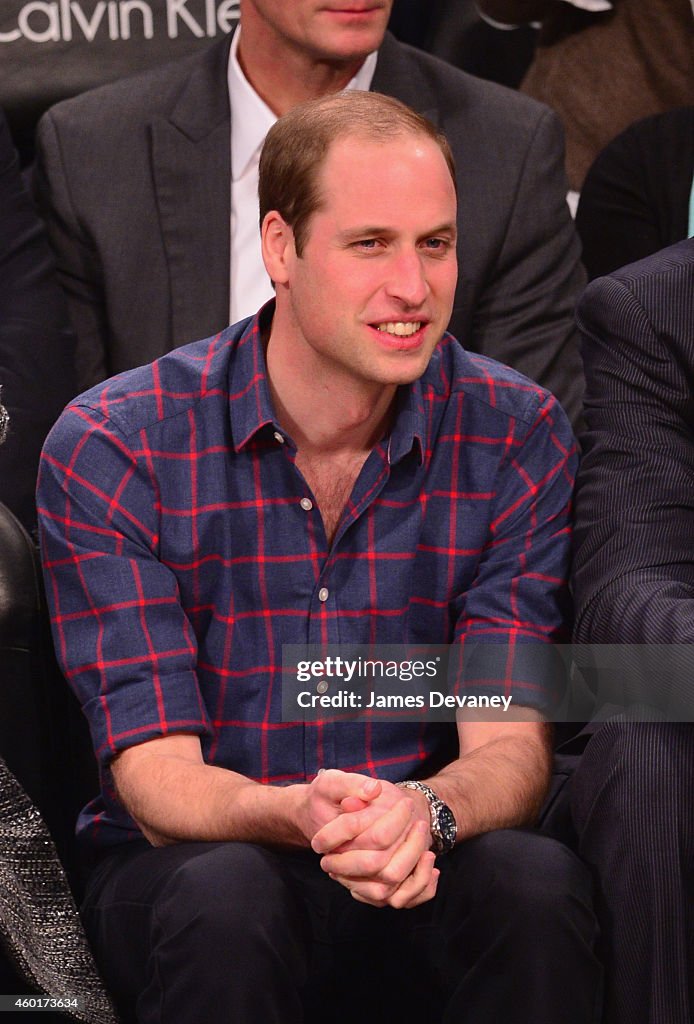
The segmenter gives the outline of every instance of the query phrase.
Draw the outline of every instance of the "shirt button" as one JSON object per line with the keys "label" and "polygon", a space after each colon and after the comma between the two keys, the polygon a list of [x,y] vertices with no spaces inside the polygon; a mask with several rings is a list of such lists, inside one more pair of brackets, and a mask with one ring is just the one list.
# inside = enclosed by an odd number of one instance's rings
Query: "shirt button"
{"label": "shirt button", "polygon": [[312,501],[308,498],[305,497],[301,499],[300,504],[303,510],[308,511],[312,509],[313,505]]}
{"label": "shirt button", "polygon": [[329,590],[324,587],[319,590],[318,595],[319,601],[324,602],[328,601],[329,594]]}
{"label": "shirt button", "polygon": [[283,435],[278,431],[275,431],[273,435],[275,439],[279,444],[283,444],[285,443],[285,439]]}
{"label": "shirt button", "polygon": [[329,688],[329,684],[325,680],[321,680],[317,685],[316,689],[319,694],[325,694]]}

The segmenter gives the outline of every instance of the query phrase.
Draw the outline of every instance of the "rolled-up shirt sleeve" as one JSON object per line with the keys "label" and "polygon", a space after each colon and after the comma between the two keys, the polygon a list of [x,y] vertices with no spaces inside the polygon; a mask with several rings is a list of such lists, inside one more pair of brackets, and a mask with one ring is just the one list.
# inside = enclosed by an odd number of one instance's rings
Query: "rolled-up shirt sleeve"
{"label": "rolled-up shirt sleeve", "polygon": [[553,645],[568,640],[571,610],[568,582],[571,545],[571,504],[577,457],[575,442],[563,410],[552,396],[545,395],[533,423],[518,423],[509,437],[506,456],[499,464],[488,542],[481,556],[475,581],[466,594],[456,626],[457,653],[453,661],[456,688],[469,691],[511,696],[514,704],[534,708],[550,717],[565,694],[566,682],[562,659]]}
{"label": "rolled-up shirt sleeve", "polygon": [[121,749],[174,732],[205,734],[211,731],[196,675],[197,645],[195,635],[180,601],[176,577],[160,558],[160,500],[144,434],[126,437],[95,408],[80,404],[72,406],[61,418],[47,440],[42,457],[37,497],[40,522],[40,540],[47,596],[56,651],[62,669],[87,715],[96,754],[104,767]]}

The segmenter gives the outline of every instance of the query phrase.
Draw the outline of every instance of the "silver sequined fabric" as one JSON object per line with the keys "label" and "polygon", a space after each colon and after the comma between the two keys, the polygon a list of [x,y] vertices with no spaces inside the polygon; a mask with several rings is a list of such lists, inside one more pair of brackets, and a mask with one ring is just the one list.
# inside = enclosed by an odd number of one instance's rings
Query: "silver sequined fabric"
{"label": "silver sequined fabric", "polygon": [[0,942],[24,978],[41,993],[54,997],[79,997],[83,1008],[69,1011],[69,1015],[88,1024],[117,1024],[118,1019],[100,978],[85,936],[72,895],[52,841],[40,814],[6,766],[0,758]]}
{"label": "silver sequined fabric", "polygon": [[[9,415],[4,406],[0,403],[0,444],[2,444],[6,437],[9,424]],[[0,390],[0,398],[1,396],[1,388]]]}

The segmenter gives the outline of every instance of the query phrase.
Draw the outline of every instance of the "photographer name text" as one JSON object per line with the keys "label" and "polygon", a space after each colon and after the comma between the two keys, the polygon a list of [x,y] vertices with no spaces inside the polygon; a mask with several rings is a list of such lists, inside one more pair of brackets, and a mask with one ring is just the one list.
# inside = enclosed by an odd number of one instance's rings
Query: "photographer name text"
{"label": "photographer name text", "polygon": [[513,700],[512,696],[491,695],[453,695],[438,691],[430,691],[426,697],[420,694],[381,694],[371,691],[364,696],[353,691],[344,689],[332,694],[318,694],[302,691],[297,696],[297,703],[300,708],[307,709],[311,708],[368,710],[372,709],[385,710],[414,709],[421,708],[438,709],[442,708],[499,709],[508,710]]}

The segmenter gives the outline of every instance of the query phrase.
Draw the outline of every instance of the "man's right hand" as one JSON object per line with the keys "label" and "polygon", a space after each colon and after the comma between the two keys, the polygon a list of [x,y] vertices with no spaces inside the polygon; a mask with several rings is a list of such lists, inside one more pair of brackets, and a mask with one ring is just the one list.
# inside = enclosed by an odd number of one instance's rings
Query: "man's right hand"
{"label": "man's right hand", "polygon": [[[355,899],[377,906],[411,907],[432,898],[435,893],[439,872],[434,866],[435,858],[429,849],[431,841],[428,806],[424,798],[419,802],[410,791],[406,792],[390,783],[338,771],[321,772],[309,787],[308,798],[315,808],[313,821],[324,815],[327,819],[311,838],[312,848],[322,856],[321,866],[330,876],[350,890]],[[340,811],[337,815],[323,814],[339,797]]]}
{"label": "man's right hand", "polygon": [[326,824],[333,821],[347,810],[357,811],[366,808],[381,793],[382,785],[379,780],[355,773],[349,773],[334,769],[327,769],[319,772],[310,784],[296,787],[303,792],[299,798],[298,821],[307,843],[311,844],[314,837]]}

